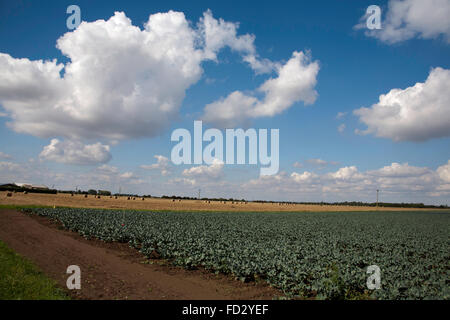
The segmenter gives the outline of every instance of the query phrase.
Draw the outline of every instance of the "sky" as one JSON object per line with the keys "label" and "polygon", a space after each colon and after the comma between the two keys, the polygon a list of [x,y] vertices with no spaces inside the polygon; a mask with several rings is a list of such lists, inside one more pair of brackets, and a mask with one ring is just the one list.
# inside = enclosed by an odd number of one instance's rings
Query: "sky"
{"label": "sky", "polygon": [[[314,201],[375,201],[377,188],[384,202],[421,202],[429,204],[450,204],[450,0],[320,1],[16,1],[0,1],[0,183],[23,182],[45,185],[63,190],[97,189],[136,194],[197,196],[200,188],[202,197],[244,198],[250,200]],[[171,141],[171,133],[179,127],[193,132],[194,120],[202,120],[204,128],[279,129],[279,171],[271,176],[260,175],[260,165],[212,163],[174,165],[170,153],[176,142]],[[366,22],[370,15],[365,12],[370,5],[379,5],[381,29],[368,29]],[[67,23],[72,14],[66,12],[70,5],[78,5],[82,23],[74,30],[69,29]]]}

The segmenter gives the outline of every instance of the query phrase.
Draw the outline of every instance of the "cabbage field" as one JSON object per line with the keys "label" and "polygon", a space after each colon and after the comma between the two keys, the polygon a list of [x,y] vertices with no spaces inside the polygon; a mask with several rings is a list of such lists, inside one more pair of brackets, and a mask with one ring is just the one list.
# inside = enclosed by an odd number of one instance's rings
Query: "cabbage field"
{"label": "cabbage field", "polygon": [[[265,281],[284,292],[289,298],[344,299],[450,299],[449,284],[449,240],[450,214],[443,212],[423,212],[303,213],[215,213],[149,212],[59,208],[53,209],[41,208],[25,210],[31,214],[45,216],[61,222],[65,228],[75,231],[87,238],[97,238],[107,242],[112,241],[124,242],[137,249],[147,256],[159,256],[185,268],[204,267],[212,272],[230,274],[243,281]],[[369,265],[378,265],[381,271],[381,289],[369,290],[366,284],[368,275],[366,271]]]}

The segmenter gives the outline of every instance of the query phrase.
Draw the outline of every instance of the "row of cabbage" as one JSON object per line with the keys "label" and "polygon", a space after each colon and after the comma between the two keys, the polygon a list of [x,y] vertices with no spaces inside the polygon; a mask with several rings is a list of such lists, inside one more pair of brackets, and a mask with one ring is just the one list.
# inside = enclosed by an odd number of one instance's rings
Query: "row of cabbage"
{"label": "row of cabbage", "polygon": [[[41,208],[27,211],[33,214],[49,217],[62,223],[65,228],[75,231],[87,238],[96,238],[106,241],[127,242],[147,256],[160,256],[186,268],[205,267],[213,272],[231,274],[243,281],[262,279],[281,290],[289,297],[336,299],[369,298],[388,299],[449,299],[449,231],[450,213],[423,212],[323,213],[199,213],[118,211],[93,209]],[[378,265],[381,271],[381,289],[369,290],[367,286],[367,268],[371,265]]]}

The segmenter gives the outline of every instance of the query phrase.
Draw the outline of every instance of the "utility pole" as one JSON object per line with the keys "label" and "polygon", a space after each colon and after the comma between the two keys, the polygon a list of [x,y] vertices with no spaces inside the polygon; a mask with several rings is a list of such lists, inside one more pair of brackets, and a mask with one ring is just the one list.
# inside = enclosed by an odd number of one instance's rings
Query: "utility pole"
{"label": "utility pole", "polygon": [[200,188],[198,191],[198,198],[200,201],[201,190]]}
{"label": "utility pole", "polygon": [[379,189],[375,190],[377,191],[377,198],[376,203],[376,207],[378,207],[379,197]]}

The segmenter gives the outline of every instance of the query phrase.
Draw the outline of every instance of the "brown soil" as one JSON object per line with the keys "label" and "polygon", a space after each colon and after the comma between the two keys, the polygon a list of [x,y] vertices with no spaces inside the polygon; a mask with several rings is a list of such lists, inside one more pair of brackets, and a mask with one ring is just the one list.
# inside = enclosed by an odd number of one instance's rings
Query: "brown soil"
{"label": "brown soil", "polygon": [[29,259],[46,274],[57,281],[61,287],[65,288],[68,276],[66,272],[68,265],[78,265],[81,270],[82,289],[78,290],[72,290],[68,293],[74,298],[85,299],[184,299],[188,300],[195,299],[219,300],[226,299],[271,299],[283,294],[264,283],[243,283],[223,275],[217,275],[201,270],[185,270],[181,268],[170,266],[167,261],[156,259],[149,260],[133,249],[129,248],[126,244],[106,243],[96,240],[86,240],[74,232],[66,231],[46,218],[40,217],[31,217],[15,210],[5,209],[0,209],[0,239],[19,254]]}
{"label": "brown soil", "polygon": [[[375,211],[376,207],[347,206],[317,205],[290,204],[278,203],[260,203],[246,202],[248,203],[226,201],[226,203],[218,201],[210,201],[210,203],[199,200],[177,200],[154,198],[145,198],[145,201],[138,197],[134,200],[127,200],[127,197],[119,197],[118,199],[102,196],[98,199],[91,195],[86,198],[82,195],[58,194],[32,194],[14,193],[11,198],[6,196],[7,192],[0,192],[0,204],[11,205],[28,205],[59,206],[89,208],[128,209],[157,210],[182,210],[205,211],[249,211],[264,212],[268,211],[287,212],[302,212],[341,211]],[[422,209],[398,208],[379,208],[383,211],[424,210]]]}

